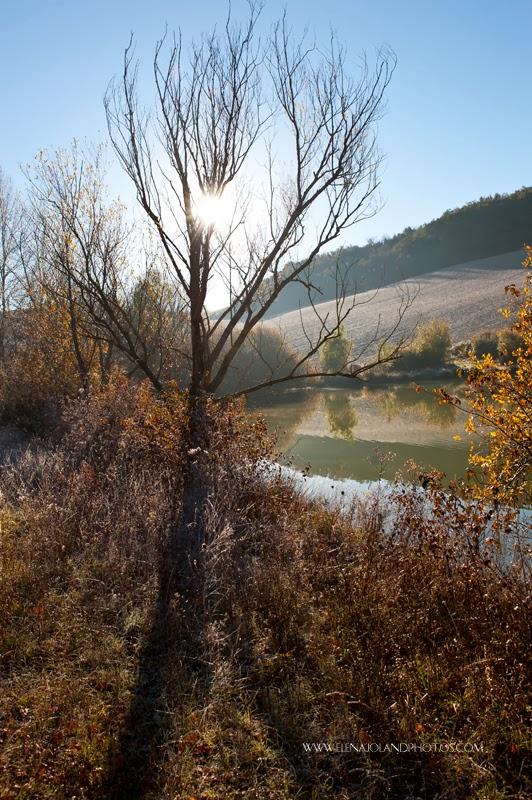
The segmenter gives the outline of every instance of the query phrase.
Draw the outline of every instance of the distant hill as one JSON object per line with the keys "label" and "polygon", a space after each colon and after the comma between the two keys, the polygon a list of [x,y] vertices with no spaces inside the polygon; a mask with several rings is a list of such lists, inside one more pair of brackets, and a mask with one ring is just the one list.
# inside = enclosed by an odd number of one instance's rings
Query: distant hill
{"label": "distant hill", "polygon": [[[510,283],[522,284],[524,273],[521,263],[524,255],[522,250],[468,262],[389,285],[380,289],[357,294],[357,306],[344,325],[353,343],[353,357],[358,360],[358,354],[368,357],[376,351],[375,338],[380,340],[395,323],[402,296],[406,290],[417,297],[402,321],[398,335],[412,332],[418,322],[444,318],[449,324],[453,344],[463,341],[486,329],[496,330],[504,327],[504,321],[498,311],[505,303],[504,287]],[[281,329],[289,345],[302,353],[309,347],[306,336],[317,337],[320,323],[311,307],[285,313],[271,320],[270,324]],[[335,301],[327,301],[317,306],[323,319],[328,312],[334,319]]]}
{"label": "distant hill", "polygon": [[[355,246],[322,255],[315,259],[312,269],[312,281],[321,290],[313,295],[315,303],[334,299],[336,292],[335,270],[338,263],[346,276],[348,293],[362,292],[457,265],[520,250],[524,243],[532,243],[532,187],[525,187],[513,193],[482,198],[457,209],[447,211],[439,218],[417,228],[406,228],[402,233],[377,243],[370,243],[362,247]],[[309,305],[308,294],[298,283],[287,286],[270,311],[269,317]]]}

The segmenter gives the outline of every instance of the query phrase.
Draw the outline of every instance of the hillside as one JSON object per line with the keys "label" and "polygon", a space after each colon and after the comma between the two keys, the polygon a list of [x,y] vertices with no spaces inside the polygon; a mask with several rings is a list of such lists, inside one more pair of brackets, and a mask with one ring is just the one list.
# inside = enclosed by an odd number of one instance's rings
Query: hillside
{"label": "hillside", "polygon": [[[463,341],[484,329],[494,329],[502,326],[503,322],[497,310],[504,304],[504,287],[510,283],[521,283],[523,270],[520,265],[523,257],[522,251],[518,250],[498,256],[472,261],[447,269],[435,271],[418,278],[411,278],[401,283],[397,282],[378,290],[360,293],[357,298],[357,306],[345,326],[354,343],[354,356],[370,344],[379,325],[379,338],[394,324],[401,301],[402,292],[407,291],[413,296],[417,294],[400,327],[400,332],[412,331],[418,322],[437,318],[448,320],[453,342]],[[286,335],[288,344],[303,351],[307,345],[301,325],[301,316],[307,333],[312,336],[317,334],[319,323],[311,307],[280,315],[270,322],[279,326]],[[335,311],[335,301],[328,301],[317,306],[322,317],[328,312],[333,316]],[[370,347],[367,356],[374,349]]]}
{"label": "hillside", "polygon": [[[397,281],[422,275],[446,268],[516,251],[532,239],[532,187],[526,187],[508,195],[496,195],[469,203],[460,208],[447,211],[439,218],[417,228],[406,228],[402,233],[377,243],[370,243],[362,247],[355,246],[322,255],[315,260],[312,269],[312,281],[321,291],[313,296],[315,302],[333,299],[336,293],[335,271],[337,263],[345,275],[348,292],[361,292],[389,285]],[[300,284],[288,285],[270,311],[270,318],[309,305],[308,296]]]}

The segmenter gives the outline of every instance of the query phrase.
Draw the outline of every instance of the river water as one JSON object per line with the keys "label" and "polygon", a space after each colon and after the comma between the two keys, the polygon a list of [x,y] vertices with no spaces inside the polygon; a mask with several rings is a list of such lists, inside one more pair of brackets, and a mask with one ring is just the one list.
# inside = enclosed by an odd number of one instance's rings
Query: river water
{"label": "river water", "polygon": [[[446,473],[445,482],[462,477],[467,466],[467,455],[470,442],[464,432],[465,413],[455,407],[441,405],[432,390],[438,385],[425,382],[420,393],[414,384],[391,384],[384,387],[336,388],[320,388],[288,391],[274,400],[257,404],[270,430],[276,432],[283,463],[302,471],[307,469],[310,474],[366,482],[383,478],[391,480],[410,462],[414,473],[433,468]],[[444,387],[456,395],[461,393],[461,384]]]}

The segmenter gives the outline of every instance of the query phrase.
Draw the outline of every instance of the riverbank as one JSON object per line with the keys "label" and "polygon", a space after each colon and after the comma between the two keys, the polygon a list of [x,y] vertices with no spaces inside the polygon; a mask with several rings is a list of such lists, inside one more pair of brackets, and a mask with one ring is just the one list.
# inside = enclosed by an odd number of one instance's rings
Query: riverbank
{"label": "riverbank", "polygon": [[[119,384],[72,409],[65,437],[52,448],[44,442],[1,473],[2,639],[0,796],[35,800],[53,797],[105,798],[218,798],[262,800],[341,796],[358,800],[403,799],[409,794],[428,800],[438,796],[481,800],[503,794],[524,800],[530,788],[523,765],[527,744],[525,665],[530,646],[525,566],[516,550],[513,568],[501,568],[497,544],[484,542],[485,512],[465,513],[461,501],[429,484],[423,493],[405,486],[394,489],[395,519],[387,519],[389,496],[379,505],[361,495],[348,509],[304,495],[282,468],[266,483],[257,477],[257,467],[272,451],[263,425],[230,406],[213,419],[210,448],[197,453],[208,486],[207,501],[197,508],[198,541],[176,540],[171,535],[181,516],[183,421],[178,402],[171,413],[157,404],[149,393]],[[402,742],[412,746],[407,753],[391,746]],[[426,515],[426,497],[433,499],[433,513]],[[166,592],[170,573],[175,591]]]}

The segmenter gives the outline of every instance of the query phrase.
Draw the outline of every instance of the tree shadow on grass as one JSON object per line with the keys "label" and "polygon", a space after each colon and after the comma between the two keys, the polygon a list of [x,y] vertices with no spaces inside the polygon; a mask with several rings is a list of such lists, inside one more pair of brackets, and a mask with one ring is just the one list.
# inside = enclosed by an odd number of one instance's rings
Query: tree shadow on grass
{"label": "tree shadow on grass", "polygon": [[182,512],[181,518],[169,535],[161,553],[156,600],[148,633],[139,653],[137,673],[128,715],[117,745],[111,752],[102,792],[97,797],[112,800],[141,800],[152,796],[157,787],[164,746],[170,733],[173,715],[163,708],[170,684],[175,685],[177,675],[181,670],[183,683],[191,683],[203,668],[198,646],[202,640],[203,621],[200,613],[194,615],[187,610],[186,618],[174,601],[174,597],[193,598],[200,578],[195,567],[197,551],[201,545],[201,534],[197,511],[204,498],[192,490]]}

